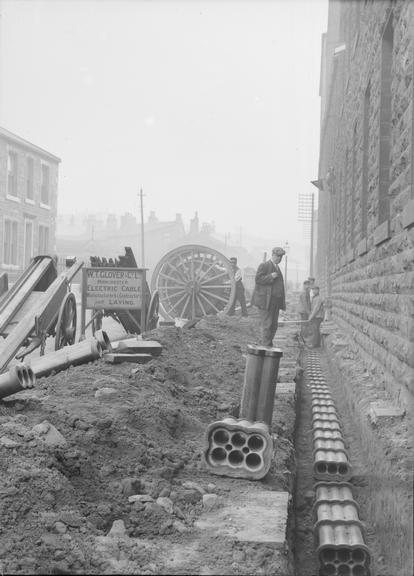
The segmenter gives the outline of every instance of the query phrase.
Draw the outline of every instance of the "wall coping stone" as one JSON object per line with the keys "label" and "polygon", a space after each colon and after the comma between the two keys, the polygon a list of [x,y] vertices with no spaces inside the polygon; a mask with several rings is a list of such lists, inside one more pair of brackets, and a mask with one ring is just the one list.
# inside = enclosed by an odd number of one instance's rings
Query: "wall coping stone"
{"label": "wall coping stone", "polygon": [[367,242],[367,238],[362,238],[357,245],[356,250],[358,256],[361,256],[367,253],[368,251]]}
{"label": "wall coping stone", "polygon": [[374,242],[375,246],[377,246],[390,238],[390,223],[389,219],[387,219],[375,228],[374,233]]}
{"label": "wall coping stone", "polygon": [[346,255],[347,262],[349,263],[355,260],[355,250],[352,246],[352,248],[350,248]]}
{"label": "wall coping stone", "polygon": [[408,228],[414,225],[414,199],[412,199],[404,208],[402,214],[402,223],[404,228]]}

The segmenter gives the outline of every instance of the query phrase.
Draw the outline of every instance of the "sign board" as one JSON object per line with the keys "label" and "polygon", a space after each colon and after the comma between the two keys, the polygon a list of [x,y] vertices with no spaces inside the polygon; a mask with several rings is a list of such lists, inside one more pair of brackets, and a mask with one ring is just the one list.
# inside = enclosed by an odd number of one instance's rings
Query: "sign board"
{"label": "sign board", "polygon": [[111,310],[115,312],[119,310],[125,310],[129,316],[131,311],[141,311],[141,324],[145,327],[145,318],[146,312],[143,305],[143,295],[145,292],[146,280],[145,269],[112,267],[88,267],[82,269],[82,307],[81,330],[83,335],[86,327],[91,323],[85,324],[85,310],[93,310],[93,316],[97,315],[98,311]]}
{"label": "sign board", "polygon": [[140,309],[142,304],[143,282],[143,271],[139,269],[125,268],[113,268],[105,267],[103,268],[92,267],[83,269],[83,290],[86,309]]}

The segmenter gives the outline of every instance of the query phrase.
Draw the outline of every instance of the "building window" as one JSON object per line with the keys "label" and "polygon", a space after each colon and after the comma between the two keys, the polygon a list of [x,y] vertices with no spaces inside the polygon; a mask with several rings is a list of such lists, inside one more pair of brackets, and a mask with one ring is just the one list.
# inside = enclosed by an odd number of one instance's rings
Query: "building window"
{"label": "building window", "polygon": [[18,252],[17,248],[18,244],[18,225],[17,221],[6,218],[4,221],[3,253],[3,260],[5,265],[18,265]]}
{"label": "building window", "polygon": [[343,216],[342,220],[343,232],[343,249],[342,249],[344,256],[347,252],[348,246],[348,238],[349,216],[350,213],[348,204],[349,194],[349,151],[350,150],[346,149],[345,154],[345,158],[343,178],[342,192],[343,196]]}
{"label": "building window", "polygon": [[25,219],[24,240],[24,265],[27,266],[31,259],[33,255],[33,221],[29,219]]}
{"label": "building window", "polygon": [[30,200],[34,200],[34,159],[31,157],[27,157],[26,174],[26,198]]}
{"label": "building window", "polygon": [[380,134],[379,157],[379,186],[378,209],[378,224],[380,224],[389,218],[390,212],[390,198],[389,194],[390,176],[391,127],[391,87],[393,55],[393,22],[391,14],[382,38],[381,57],[381,75],[380,98]]}
{"label": "building window", "polygon": [[8,155],[8,170],[7,191],[7,195],[17,197],[17,153],[9,150]]}
{"label": "building window", "polygon": [[360,213],[361,215],[361,239],[365,238],[367,234],[367,216],[368,194],[368,188],[369,184],[368,177],[368,164],[370,140],[370,85],[368,85],[364,96],[363,121],[363,147],[362,170],[362,180]]}
{"label": "building window", "polygon": [[47,226],[39,225],[39,230],[38,249],[38,253],[43,255],[48,253],[49,247],[49,229]]}
{"label": "building window", "polygon": [[353,131],[352,148],[352,163],[351,186],[350,209],[350,243],[352,249],[355,245],[355,226],[354,222],[355,216],[355,208],[356,186],[357,159],[357,124],[355,123]]}
{"label": "building window", "polygon": [[49,165],[42,163],[41,166],[41,203],[48,206],[50,204],[49,199],[50,189],[50,170]]}

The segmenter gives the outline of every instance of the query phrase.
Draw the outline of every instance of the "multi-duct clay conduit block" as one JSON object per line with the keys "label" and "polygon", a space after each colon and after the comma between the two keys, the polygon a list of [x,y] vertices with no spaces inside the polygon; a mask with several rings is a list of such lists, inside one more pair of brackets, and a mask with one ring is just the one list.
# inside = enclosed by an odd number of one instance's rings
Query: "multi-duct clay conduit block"
{"label": "multi-duct clay conduit block", "polygon": [[328,450],[336,452],[342,452],[347,455],[347,452],[345,448],[345,445],[342,438],[322,438],[318,437],[313,439],[314,452],[317,450]]}
{"label": "multi-duct clay conduit block", "polygon": [[327,405],[329,406],[317,404],[319,405],[313,405],[312,408],[312,414],[333,414],[337,416],[336,410],[334,405]]}
{"label": "multi-duct clay conduit block", "polygon": [[314,450],[314,464],[313,469],[314,477],[319,480],[348,480],[352,475],[352,470],[346,452],[342,451],[325,449],[318,449],[320,448]]}
{"label": "multi-duct clay conduit block", "polygon": [[209,425],[206,434],[206,447],[203,454],[205,464],[210,472],[220,475],[225,475],[237,478],[260,479],[266,475],[270,467],[273,454],[273,442],[267,425],[263,423],[253,422],[242,419],[227,418]]}
{"label": "multi-duct clay conduit block", "polygon": [[314,432],[319,429],[324,430],[328,430],[332,431],[334,430],[341,431],[340,424],[336,421],[328,421],[319,419],[317,420],[313,420],[312,425],[312,427]]}
{"label": "multi-duct clay conduit block", "polygon": [[3,398],[26,389],[35,387],[36,377],[31,367],[23,363],[20,363],[9,368],[8,372],[4,373],[0,375],[0,398]]}
{"label": "multi-duct clay conduit block", "polygon": [[315,534],[318,539],[318,554],[320,565],[320,576],[370,576],[370,553],[364,541],[363,526],[359,518],[357,503],[353,500],[351,486],[343,480],[349,479],[352,473],[334,404],[329,393],[314,356],[308,359],[307,373],[312,391],[312,417],[314,453],[314,477],[328,481],[316,483],[315,517],[316,515]]}
{"label": "multi-duct clay conduit block", "polygon": [[329,430],[321,428],[319,428],[313,431],[313,439],[314,443],[318,440],[338,440],[336,439],[342,440],[342,434],[340,430],[341,429]]}
{"label": "multi-duct clay conduit block", "polygon": [[312,408],[316,407],[317,406],[330,406],[335,407],[334,401],[332,399],[328,399],[312,398]]}
{"label": "multi-duct clay conduit block", "polygon": [[338,415],[337,417],[336,411],[333,413],[321,412],[317,411],[319,412],[313,412],[312,417],[312,422],[319,420],[329,422],[339,422]]}
{"label": "multi-duct clay conduit block", "polygon": [[370,576],[370,555],[368,547],[365,544],[360,521],[350,521],[346,523],[338,519],[337,521],[321,521],[315,529],[318,536],[319,545],[317,550],[320,566],[320,574],[323,576]]}

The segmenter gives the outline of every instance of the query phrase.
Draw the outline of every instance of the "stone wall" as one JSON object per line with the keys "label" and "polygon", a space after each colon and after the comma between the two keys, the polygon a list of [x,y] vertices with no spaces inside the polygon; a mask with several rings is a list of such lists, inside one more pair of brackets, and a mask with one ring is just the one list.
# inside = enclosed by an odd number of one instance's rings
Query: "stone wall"
{"label": "stone wall", "polygon": [[319,219],[316,269],[319,283],[332,303],[332,318],[345,330],[352,335],[355,346],[379,385],[385,385],[395,399],[405,404],[412,402],[414,397],[414,239],[413,132],[414,0],[350,2],[335,2],[331,0],[326,44],[337,48],[336,53],[326,51],[322,58],[331,59],[331,77],[321,95],[325,103],[321,129],[321,147],[319,175],[324,187],[319,196]]}

